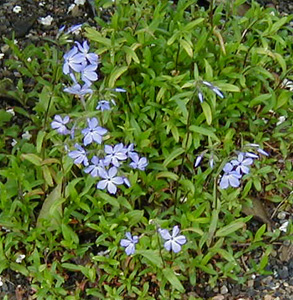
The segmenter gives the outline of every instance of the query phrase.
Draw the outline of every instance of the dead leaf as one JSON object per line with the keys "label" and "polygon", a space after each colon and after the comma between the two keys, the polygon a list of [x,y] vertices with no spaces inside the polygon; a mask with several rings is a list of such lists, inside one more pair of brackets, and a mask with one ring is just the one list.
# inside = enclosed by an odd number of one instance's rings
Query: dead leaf
{"label": "dead leaf", "polygon": [[272,222],[271,221],[263,205],[262,201],[256,198],[252,198],[251,201],[252,201],[252,205],[250,207],[249,204],[243,204],[242,208],[242,212],[247,215],[253,215],[253,217],[264,223],[268,225],[268,230],[271,231]]}

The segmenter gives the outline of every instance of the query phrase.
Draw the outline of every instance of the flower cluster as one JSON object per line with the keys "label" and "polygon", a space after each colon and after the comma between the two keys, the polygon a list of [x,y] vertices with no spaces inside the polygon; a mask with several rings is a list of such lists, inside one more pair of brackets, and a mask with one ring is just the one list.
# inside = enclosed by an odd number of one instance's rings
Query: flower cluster
{"label": "flower cluster", "polygon": [[[177,225],[173,227],[172,234],[170,234],[168,230],[159,228],[158,232],[165,241],[164,246],[167,251],[172,251],[175,253],[181,252],[181,248],[187,241],[186,237],[183,235],[179,235],[180,231],[179,226],[178,227]],[[123,239],[120,241],[120,245],[125,248],[125,252],[127,255],[131,255],[135,253],[135,246],[139,241],[139,237],[137,236],[132,236],[130,232],[127,232],[126,235],[127,239]]]}
{"label": "flower cluster", "polygon": [[[124,184],[130,188],[130,181],[124,176],[120,176],[116,175],[121,171],[122,164],[128,161],[128,167],[144,171],[148,164],[148,160],[144,157],[140,157],[138,153],[135,150],[133,144],[126,146],[122,143],[119,143],[113,146],[111,145],[107,145],[101,146],[103,142],[103,137],[107,134],[108,130],[100,126],[97,118],[87,118],[87,128],[81,129],[80,134],[76,133],[77,129],[74,125],[70,130],[68,127],[70,120],[69,115],[63,118],[59,115],[56,115],[50,126],[62,135],[71,135],[72,138],[77,138],[81,136],[83,145],[82,146],[76,142],[74,146],[75,150],[70,151],[67,155],[73,159],[75,164],[84,166],[84,172],[91,175],[93,177],[100,177],[101,180],[97,183],[97,188],[102,190],[106,189],[111,194],[116,194],[118,185]],[[99,145],[101,149],[95,150],[87,150],[84,148],[90,145]]]}
{"label": "flower cluster", "polygon": [[[82,44],[76,41],[72,49],[63,56],[64,60],[63,69],[63,73],[70,76],[73,81],[73,85],[64,89],[64,91],[78,96],[83,98],[85,94],[90,94],[94,91],[90,87],[92,83],[98,80],[98,75],[96,71],[98,67],[99,59],[98,55],[94,53],[89,53],[89,46],[86,40]],[[79,82],[82,81],[82,84]]]}
{"label": "flower cluster", "polygon": [[[223,169],[224,174],[222,176],[219,184],[221,189],[226,189],[230,186],[236,188],[240,186],[240,180],[244,175],[249,173],[250,171],[250,166],[254,163],[254,159],[258,159],[260,157],[258,155],[252,152],[240,152],[237,157],[236,159],[232,159],[230,162],[226,163]],[[267,152],[260,148],[258,144],[248,144],[245,146],[250,147],[254,147],[258,153],[259,153],[266,156],[270,155]]]}

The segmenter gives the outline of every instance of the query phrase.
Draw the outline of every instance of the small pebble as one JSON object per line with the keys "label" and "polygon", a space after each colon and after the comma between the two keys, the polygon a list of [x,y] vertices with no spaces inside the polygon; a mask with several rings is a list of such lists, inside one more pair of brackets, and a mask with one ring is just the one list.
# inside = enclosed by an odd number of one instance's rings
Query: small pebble
{"label": "small pebble", "polygon": [[224,300],[225,297],[222,295],[217,295],[213,297],[212,300]]}
{"label": "small pebble", "polygon": [[220,291],[222,295],[224,295],[228,293],[228,289],[225,285],[221,287]]}
{"label": "small pebble", "polygon": [[249,287],[253,287],[254,285],[254,280],[248,280],[247,283],[248,288]]}

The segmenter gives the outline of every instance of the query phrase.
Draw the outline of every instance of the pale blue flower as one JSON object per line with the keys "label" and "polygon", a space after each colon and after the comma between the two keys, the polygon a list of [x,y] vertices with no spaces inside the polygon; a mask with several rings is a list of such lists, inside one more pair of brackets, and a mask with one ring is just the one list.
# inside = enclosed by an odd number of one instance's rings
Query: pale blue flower
{"label": "pale blue flower", "polygon": [[83,24],[75,24],[77,25],[72,25],[67,31],[66,33],[68,34],[71,33],[77,33],[81,28]]}
{"label": "pale blue flower", "polygon": [[83,83],[87,84],[89,87],[92,83],[93,82],[98,80],[98,76],[96,72],[97,66],[98,65],[92,65],[90,64],[83,68],[81,72],[81,79],[85,82]]}
{"label": "pale blue flower", "polygon": [[104,150],[107,155],[106,155],[104,160],[105,164],[105,165],[109,165],[111,163],[113,166],[118,167],[120,166],[120,162],[118,161],[122,161],[127,159],[126,151],[123,144],[122,143],[118,143],[120,144],[117,144],[113,147],[109,145],[105,145]]}
{"label": "pale blue flower", "polygon": [[122,177],[125,185],[129,188],[130,186],[131,188],[130,180],[129,182],[128,178],[124,177]]}
{"label": "pale blue flower", "polygon": [[148,164],[148,162],[146,158],[144,157],[140,158],[138,154],[134,152],[132,152],[129,156],[132,160],[133,161],[129,164],[131,168],[136,169],[138,169],[144,171]]}
{"label": "pale blue flower", "polygon": [[203,156],[203,154],[200,154],[196,159],[194,166],[195,168],[199,166],[202,160]]}
{"label": "pale blue flower", "polygon": [[70,120],[69,116],[65,116],[63,120],[60,115],[56,115],[55,114],[54,119],[51,123],[51,127],[56,130],[59,134],[65,135],[70,133],[71,132],[67,129],[66,125]]}
{"label": "pale blue flower", "polygon": [[268,153],[264,150],[260,148],[258,148],[257,151],[261,154],[265,156],[269,156],[269,153]]}
{"label": "pale blue flower", "polygon": [[106,100],[103,100],[99,101],[97,106],[96,109],[99,110],[103,111],[108,110],[110,110],[111,109],[110,104],[110,102]]}
{"label": "pale blue flower", "polygon": [[80,96],[84,96],[84,95],[93,93],[93,90],[86,84],[85,83],[82,87],[80,84],[76,84],[71,87],[68,87],[63,90],[68,93]]}
{"label": "pale blue flower", "polygon": [[89,63],[89,64],[98,66],[98,60],[99,58],[97,54],[93,53],[89,53],[89,46],[87,42],[88,41],[84,41],[82,45],[78,42],[76,41],[75,43],[77,46],[80,52]]}
{"label": "pale blue flower", "polygon": [[254,162],[252,158],[247,158],[245,157],[245,153],[240,152],[238,155],[238,156],[237,160],[231,160],[231,164],[235,167],[236,167],[236,171],[240,174],[247,174],[251,171],[250,170],[249,166],[253,164],[253,162]]}
{"label": "pale blue flower", "polygon": [[120,241],[120,245],[125,248],[125,252],[127,255],[131,255],[135,253],[135,244],[137,244],[139,240],[138,236],[132,236],[130,232],[127,232],[126,235],[127,239],[123,239]]}
{"label": "pale blue flower", "polygon": [[79,54],[77,47],[74,46],[72,49],[63,56],[64,60],[63,69],[63,73],[66,74],[72,73],[72,71],[79,72],[80,72],[84,69],[85,63],[84,65],[85,61],[83,56],[80,52]]}
{"label": "pale blue flower", "polygon": [[100,173],[101,170],[104,170],[105,166],[103,160],[98,158],[97,156],[93,156],[91,160],[91,163],[93,164],[90,165],[85,169],[84,170],[85,173],[89,174],[93,177],[98,177]]}
{"label": "pale blue flower", "polygon": [[224,94],[221,92],[219,88],[215,86],[211,83],[207,81],[203,81],[201,82],[205,85],[210,89],[221,98],[223,99],[224,98]]}
{"label": "pale blue flower", "polygon": [[118,92],[122,92],[123,93],[127,92],[125,89],[121,88],[117,87],[119,88],[114,88],[113,91]]}
{"label": "pale blue flower", "polygon": [[98,120],[95,118],[91,118],[93,119],[88,119],[88,127],[82,130],[82,133],[84,136],[83,142],[85,146],[86,146],[92,143],[93,142],[100,144],[102,143],[102,136],[106,134],[108,130],[99,126],[98,125]]}
{"label": "pale blue flower", "polygon": [[86,151],[79,145],[77,144],[75,144],[75,147],[77,150],[72,151],[68,153],[68,156],[72,158],[73,159],[75,164],[84,164],[82,165],[87,166],[89,165]]}
{"label": "pale blue flower", "polygon": [[158,232],[165,241],[164,246],[167,251],[172,251],[175,253],[177,253],[181,251],[181,246],[185,244],[187,241],[186,237],[183,235],[178,235],[180,231],[179,226],[175,225],[177,226],[174,226],[172,231],[172,235],[171,236],[168,230],[159,228]]}
{"label": "pale blue flower", "polygon": [[235,188],[240,186],[240,180],[239,180],[242,176],[241,174],[236,171],[233,170],[233,165],[230,163],[226,163],[226,164],[223,169],[224,173],[225,172],[222,177],[220,183],[220,187],[221,189],[225,189],[229,187],[230,186],[235,187]]}
{"label": "pale blue flower", "polygon": [[104,169],[99,171],[99,174],[102,179],[103,177],[103,180],[100,180],[97,185],[97,188],[100,189],[107,189],[110,194],[114,194],[117,192],[117,188],[116,185],[119,185],[124,183],[124,181],[122,177],[116,176],[118,171],[119,170],[115,167],[111,167],[108,171]]}

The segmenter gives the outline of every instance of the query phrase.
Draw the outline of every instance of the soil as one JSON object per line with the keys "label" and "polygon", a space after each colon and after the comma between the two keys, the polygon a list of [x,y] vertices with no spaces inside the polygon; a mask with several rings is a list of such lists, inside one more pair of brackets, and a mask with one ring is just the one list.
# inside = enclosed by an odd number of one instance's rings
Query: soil
{"label": "soil", "polygon": [[[64,25],[68,28],[73,25],[84,23],[95,24],[94,19],[96,12],[92,5],[94,1],[87,0],[85,4],[77,7],[68,14],[68,9],[74,0],[48,0],[44,1],[28,0],[0,0],[0,38],[0,53],[4,53],[4,59],[0,60],[0,80],[4,78],[10,78],[14,80],[14,74],[8,71],[3,64],[5,57],[9,55],[8,51],[4,45],[4,37],[10,38],[14,34],[20,46],[24,46],[30,43],[42,42],[43,37],[48,37],[55,38],[60,27]],[[244,285],[236,284],[230,280],[221,280],[215,288],[210,287],[203,282],[191,289],[187,295],[182,299],[187,299],[191,296],[215,300],[256,300],[260,299],[269,300],[293,300],[293,246],[286,241],[284,243],[274,244],[274,251],[267,270],[271,271],[271,275],[267,276],[252,275],[250,280]],[[5,277],[5,282],[0,288],[0,299],[7,295],[9,299],[29,299],[34,293],[28,278],[11,270],[6,270],[1,276]],[[287,0],[279,1],[273,0],[257,0],[261,5],[273,7],[277,9],[283,14],[289,14],[293,13],[293,0]],[[283,215],[279,214],[273,218],[273,226],[276,228],[281,226],[290,216],[286,211]],[[12,105],[15,105],[14,100],[2,94],[0,89],[0,108],[6,108]],[[254,259],[260,258],[262,253],[254,252],[243,258],[243,265],[249,270],[249,256],[253,256]],[[45,25],[41,24],[40,19],[49,16],[53,18],[51,25]],[[265,220],[255,220],[249,225],[259,228]],[[21,11],[15,13],[15,8],[17,5],[21,7]],[[208,5],[207,1],[198,1],[203,5]]]}

